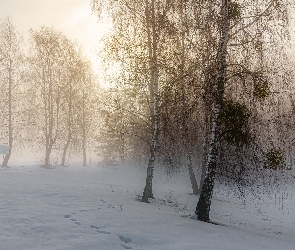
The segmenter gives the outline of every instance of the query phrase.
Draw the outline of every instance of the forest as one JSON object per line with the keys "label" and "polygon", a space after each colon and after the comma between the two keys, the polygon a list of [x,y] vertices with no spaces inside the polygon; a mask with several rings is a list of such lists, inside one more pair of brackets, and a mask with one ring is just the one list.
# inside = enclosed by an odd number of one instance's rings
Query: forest
{"label": "forest", "polygon": [[2,168],[7,168],[11,157],[23,152],[38,156],[44,168],[67,166],[72,158],[77,157],[83,166],[87,166],[93,153],[100,157],[100,164],[107,166],[132,165],[145,168],[146,174],[139,200],[146,203],[157,197],[153,181],[156,168],[169,177],[185,170],[188,174],[188,182],[196,202],[195,216],[200,221],[211,222],[209,214],[215,183],[225,184],[236,190],[243,196],[246,191],[257,195],[270,192],[280,182],[293,183],[295,176],[294,162],[295,144],[295,87],[294,58],[292,48],[292,15],[293,2],[288,0],[198,0],[91,0],[89,4],[98,22],[106,12],[112,20],[112,29],[102,39],[103,48],[98,52],[103,61],[100,71],[107,88],[101,85],[90,61],[84,54],[80,45],[52,27],[43,26],[36,30],[31,29],[26,41],[9,16],[0,20],[0,144],[10,146],[10,153],[3,157]]}

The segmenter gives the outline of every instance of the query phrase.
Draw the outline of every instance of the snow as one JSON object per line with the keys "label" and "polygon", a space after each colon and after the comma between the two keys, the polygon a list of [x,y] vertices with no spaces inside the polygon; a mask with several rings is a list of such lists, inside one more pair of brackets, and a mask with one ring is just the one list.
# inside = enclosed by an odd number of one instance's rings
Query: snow
{"label": "snow", "polygon": [[141,168],[118,166],[92,166],[84,167],[80,166],[60,167],[49,169],[42,168],[37,165],[32,166],[14,166],[10,168],[0,169],[0,187],[1,191],[0,208],[0,235],[1,249],[9,250],[60,249],[82,250],[87,249],[112,250],[123,249],[146,250],[150,249],[163,250],[187,250],[191,249],[210,250],[258,250],[262,249],[275,250],[295,249],[295,203],[292,197],[294,193],[293,186],[278,193],[260,200],[252,199],[250,195],[243,200],[238,198],[234,193],[228,193],[226,189],[221,186],[217,188],[213,198],[211,217],[218,225],[201,222],[193,219],[198,196],[191,195],[189,178],[188,173],[184,172],[169,179],[160,170],[156,170],[155,175],[153,192],[156,198],[147,204],[137,201],[144,187],[146,170]]}

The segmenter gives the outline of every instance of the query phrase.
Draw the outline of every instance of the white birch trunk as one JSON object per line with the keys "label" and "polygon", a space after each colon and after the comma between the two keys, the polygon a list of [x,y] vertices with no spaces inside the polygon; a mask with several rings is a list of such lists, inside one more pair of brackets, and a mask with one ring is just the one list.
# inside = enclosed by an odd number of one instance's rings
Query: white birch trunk
{"label": "white birch trunk", "polygon": [[[143,202],[148,202],[148,198],[153,198],[152,186],[152,182],[155,162],[156,156],[156,150],[158,138],[159,130],[159,95],[158,76],[157,53],[157,41],[155,13],[155,0],[151,0],[151,6],[149,5],[149,1],[147,0],[145,1],[146,5],[146,23],[147,35],[148,39],[147,44],[149,53],[150,71],[150,79],[149,88],[150,100],[149,100],[151,120],[152,134],[152,138],[150,148],[150,154],[147,171],[146,183],[143,194],[142,199]],[[150,19],[150,13],[151,15],[151,22]]]}
{"label": "white birch trunk", "polygon": [[218,60],[219,60],[217,82],[217,88],[216,105],[214,110],[214,114],[211,135],[211,139],[209,147],[208,157],[207,161],[206,174],[202,188],[200,196],[196,209],[197,218],[202,221],[209,222],[209,215],[211,203],[213,192],[215,175],[218,156],[219,143],[218,138],[220,128],[219,123],[219,115],[221,111],[224,93],[224,85],[226,81],[226,63],[227,47],[229,36],[229,23],[228,12],[230,0],[222,0],[222,6],[221,10],[222,18],[221,35],[220,40]]}

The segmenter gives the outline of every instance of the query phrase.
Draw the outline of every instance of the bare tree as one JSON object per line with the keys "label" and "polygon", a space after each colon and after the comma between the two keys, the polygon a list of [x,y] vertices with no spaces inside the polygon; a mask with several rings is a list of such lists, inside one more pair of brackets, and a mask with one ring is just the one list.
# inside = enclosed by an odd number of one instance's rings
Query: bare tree
{"label": "bare tree", "polygon": [[[135,51],[143,54],[144,66],[144,71],[138,72],[136,74],[142,74],[142,80],[147,83],[148,99],[150,122],[150,153],[147,170],[146,183],[142,197],[142,201],[148,202],[148,198],[153,198],[152,186],[152,182],[156,157],[156,152],[158,144],[160,125],[160,87],[159,64],[158,60],[159,56],[159,39],[164,36],[163,29],[160,17],[162,10],[165,16],[165,4],[160,1],[152,0],[147,0],[143,2],[141,1],[124,1],[120,2],[110,1],[108,3],[108,10],[114,18],[115,29],[125,38],[127,38],[124,42],[136,42],[129,40],[123,32],[130,31],[130,27],[137,31],[132,35],[135,36],[141,47]],[[93,1],[92,3],[94,9],[98,15],[100,15],[104,1]],[[126,50],[127,46],[121,49],[128,53],[127,58],[129,57],[130,53],[129,49]],[[113,45],[120,46],[116,40]],[[119,22],[118,18],[119,18],[123,21]]]}
{"label": "bare tree", "polygon": [[100,105],[97,96],[99,92],[95,87],[95,85],[97,82],[92,70],[90,62],[88,60],[81,58],[79,65],[79,76],[78,78],[80,83],[78,93],[78,100],[76,101],[78,128],[79,128],[82,139],[83,166],[87,166],[87,145],[92,136],[93,136],[98,128],[97,121],[98,118],[96,114],[97,114],[98,106]]}
{"label": "bare tree", "polygon": [[61,85],[64,78],[63,58],[62,55],[63,51],[62,42],[63,36],[58,32],[50,28],[43,27],[38,31],[31,31],[31,35],[33,42],[33,55],[31,56],[32,80],[35,84],[35,87],[39,90],[40,100],[43,116],[41,122],[43,123],[42,128],[45,139],[45,154],[44,167],[50,167],[50,156],[54,145],[58,137],[60,130],[59,124],[60,120],[61,96]]}
{"label": "bare tree", "polygon": [[9,17],[1,20],[0,27],[0,39],[1,43],[0,52],[0,64],[1,70],[0,75],[2,84],[2,90],[5,95],[1,97],[6,101],[4,116],[6,121],[8,134],[8,144],[10,148],[10,154],[6,154],[3,161],[2,166],[7,167],[8,162],[10,158],[12,151],[13,143],[13,139],[15,135],[16,123],[17,108],[16,103],[17,99],[17,95],[19,91],[19,83],[22,76],[21,72],[23,68],[22,67],[23,62],[22,41],[20,36],[17,32],[15,27]]}
{"label": "bare tree", "polygon": [[66,155],[73,138],[74,134],[74,117],[77,112],[77,105],[75,105],[75,101],[77,101],[77,93],[79,86],[81,83],[81,79],[80,75],[82,74],[80,67],[80,57],[79,52],[75,45],[70,41],[68,39],[64,39],[63,46],[64,46],[63,51],[64,57],[65,73],[65,79],[64,83],[61,87],[63,93],[62,97],[64,106],[63,105],[64,113],[64,130],[66,130],[66,133],[62,155],[61,166],[65,166]]}

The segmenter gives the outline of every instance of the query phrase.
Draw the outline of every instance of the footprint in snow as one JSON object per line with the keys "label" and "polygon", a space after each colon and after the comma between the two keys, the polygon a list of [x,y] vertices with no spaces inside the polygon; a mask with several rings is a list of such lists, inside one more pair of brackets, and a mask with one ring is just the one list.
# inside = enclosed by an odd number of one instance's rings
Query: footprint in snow
{"label": "footprint in snow", "polygon": [[111,232],[99,230],[95,230],[99,233],[109,235],[111,234]]}
{"label": "footprint in snow", "polygon": [[[94,229],[99,233],[102,234],[109,235],[112,233],[107,231],[101,230],[102,229],[98,226],[92,225],[89,226]],[[121,235],[118,235],[119,239],[125,243],[130,243],[132,242],[132,238]],[[75,219],[73,218],[69,219],[74,222],[76,225],[80,225],[82,224]],[[121,246],[125,249],[132,249],[132,247],[124,244],[121,244]],[[70,218],[71,216],[67,214],[68,215],[64,215],[64,218]],[[80,212],[85,212],[88,210],[80,210]]]}
{"label": "footprint in snow", "polygon": [[100,231],[101,228],[97,226],[93,225],[90,225],[90,227],[94,229],[99,233],[109,235],[112,233],[107,231],[101,230]]}
{"label": "footprint in snow", "polygon": [[132,247],[122,244],[121,245],[122,247],[126,249],[132,249]]}
{"label": "footprint in snow", "polygon": [[[131,243],[132,242],[132,238],[121,235],[118,235],[118,236],[122,242],[123,241],[125,243]],[[132,249],[132,247],[124,244],[121,244],[122,247],[126,249]]]}
{"label": "footprint in snow", "polygon": [[128,243],[132,242],[132,238],[127,237],[122,235],[118,235],[118,236],[120,239],[122,241],[126,243]]}
{"label": "footprint in snow", "polygon": [[181,217],[186,218],[190,217],[192,215],[181,215]]}
{"label": "footprint in snow", "polygon": [[[73,221],[76,225],[83,225],[79,222],[77,222],[77,220],[72,218],[69,220]],[[64,218],[70,218],[70,215],[64,215]]]}

